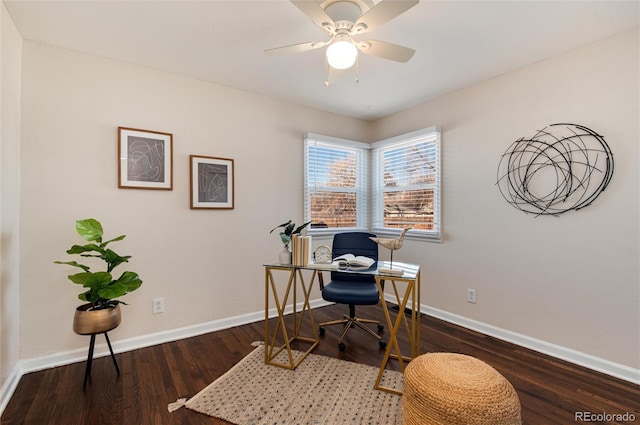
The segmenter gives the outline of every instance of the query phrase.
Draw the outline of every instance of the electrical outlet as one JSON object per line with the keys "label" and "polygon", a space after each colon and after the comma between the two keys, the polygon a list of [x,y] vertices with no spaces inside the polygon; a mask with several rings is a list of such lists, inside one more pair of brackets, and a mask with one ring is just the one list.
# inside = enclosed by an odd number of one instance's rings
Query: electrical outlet
{"label": "electrical outlet", "polygon": [[467,302],[472,303],[476,303],[476,290],[474,289],[469,289],[468,287],[467,292]]}
{"label": "electrical outlet", "polygon": [[155,314],[164,312],[164,299],[162,298],[156,298],[152,300],[152,305],[153,313]]}

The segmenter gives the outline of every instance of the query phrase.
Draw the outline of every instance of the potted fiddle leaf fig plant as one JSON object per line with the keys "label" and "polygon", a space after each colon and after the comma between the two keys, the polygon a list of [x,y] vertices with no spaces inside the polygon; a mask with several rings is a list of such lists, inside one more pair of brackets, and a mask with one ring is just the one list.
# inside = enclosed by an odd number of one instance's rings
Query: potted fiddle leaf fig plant
{"label": "potted fiddle leaf fig plant", "polygon": [[91,218],[76,221],[76,232],[89,243],[85,245],[74,245],[66,252],[71,255],[79,255],[86,258],[95,258],[103,261],[105,270],[92,272],[89,265],[79,263],[75,261],[55,261],[56,264],[63,264],[81,268],[82,272],[67,276],[75,284],[81,285],[86,290],[79,294],[78,298],[86,303],[77,307],[74,317],[73,328],[76,333],[84,335],[106,332],[118,326],[121,320],[120,304],[126,304],[118,298],[139,288],[142,282],[137,273],[130,271],[124,271],[117,279],[111,272],[120,264],[128,262],[131,256],[122,256],[106,246],[112,243],[123,240],[126,235],[122,235],[110,240],[103,241],[103,227],[98,220]]}
{"label": "potted fiddle leaf fig plant", "polygon": [[279,255],[279,263],[284,264],[291,264],[291,253],[289,245],[291,242],[292,236],[299,233],[309,225],[312,221],[309,221],[297,227],[296,228],[296,224],[290,220],[287,222],[277,226],[270,231],[270,233],[277,229],[281,228],[283,229],[279,234],[280,238],[284,245],[283,249]]}

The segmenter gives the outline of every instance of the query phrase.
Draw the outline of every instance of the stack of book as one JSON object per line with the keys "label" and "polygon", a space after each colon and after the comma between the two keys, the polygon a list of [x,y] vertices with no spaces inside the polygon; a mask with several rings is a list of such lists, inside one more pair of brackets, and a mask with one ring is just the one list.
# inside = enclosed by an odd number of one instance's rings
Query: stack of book
{"label": "stack of book", "polygon": [[311,236],[302,236],[299,234],[294,234],[291,239],[292,259],[292,265],[297,266],[305,266],[309,265],[312,261],[312,251]]}

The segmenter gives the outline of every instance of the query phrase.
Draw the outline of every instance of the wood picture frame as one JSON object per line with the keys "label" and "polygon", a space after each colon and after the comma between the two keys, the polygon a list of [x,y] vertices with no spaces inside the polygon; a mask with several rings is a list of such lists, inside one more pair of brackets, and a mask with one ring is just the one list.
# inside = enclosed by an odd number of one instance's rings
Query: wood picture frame
{"label": "wood picture frame", "polygon": [[171,133],[122,127],[118,127],[118,188],[126,188],[168,190],[173,190],[173,137]]}
{"label": "wood picture frame", "polygon": [[234,209],[234,159],[214,157],[195,155],[190,155],[190,193],[191,209]]}

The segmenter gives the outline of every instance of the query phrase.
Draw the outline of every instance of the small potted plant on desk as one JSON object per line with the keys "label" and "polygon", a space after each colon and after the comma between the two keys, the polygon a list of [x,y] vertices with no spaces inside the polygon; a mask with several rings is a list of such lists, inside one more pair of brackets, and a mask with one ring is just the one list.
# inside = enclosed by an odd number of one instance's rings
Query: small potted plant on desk
{"label": "small potted plant on desk", "polygon": [[283,249],[279,255],[279,264],[291,264],[291,258],[290,243],[293,235],[299,233],[311,223],[311,220],[297,227],[291,220],[287,222],[277,226],[270,231],[270,233],[279,228],[283,228],[279,235],[284,245]]}

